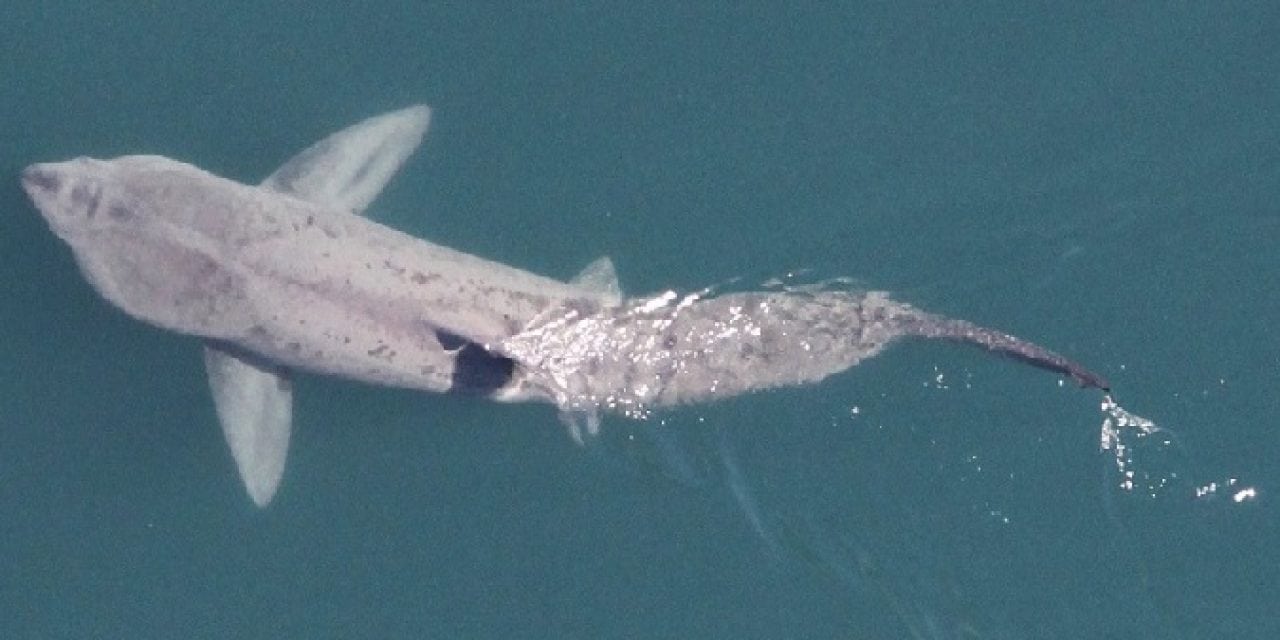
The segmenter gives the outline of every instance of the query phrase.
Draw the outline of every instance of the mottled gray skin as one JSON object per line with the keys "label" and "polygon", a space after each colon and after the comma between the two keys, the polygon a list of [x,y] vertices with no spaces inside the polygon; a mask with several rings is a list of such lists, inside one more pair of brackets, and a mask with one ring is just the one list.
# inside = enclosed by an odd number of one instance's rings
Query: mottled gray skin
{"label": "mottled gray skin", "polygon": [[711,401],[750,391],[815,382],[872,357],[898,338],[914,336],[952,340],[977,345],[1074,378],[1083,386],[1107,388],[1105,380],[1058,355],[1020,339],[964,322],[924,313],[879,293],[825,292],[789,292],[738,293],[709,298],[669,294],[604,310],[566,310],[502,343],[504,353],[520,362],[529,372],[524,384],[541,388],[527,393],[551,395],[565,410],[589,412],[602,408],[643,417],[652,408]]}
{"label": "mottled gray skin", "polygon": [[979,345],[1076,379],[1082,385],[1106,388],[1102,378],[1043,348],[996,331],[918,311],[881,293],[815,292],[736,293],[713,297],[664,295],[617,304],[613,294],[557,281],[436,245],[367,220],[269,190],[235,183],[171,159],[134,155],[107,161],[84,158],[26,169],[23,184],[56,233],[70,244],[85,275],[103,296],[133,316],[166,329],[210,339],[226,349],[282,367],[342,376],[377,384],[437,391],[483,391],[503,400],[547,400],[570,412],[618,411],[640,417],[650,409],[724,398],[750,391],[814,382],[860,363],[900,337],[915,336],[953,340]]}
{"label": "mottled gray skin", "polygon": [[608,296],[427,242],[363,218],[269,190],[229,181],[182,162],[155,156],[130,156],[106,161],[86,158],[31,166],[23,174],[24,186],[57,235],[69,243],[86,278],[104,297],[134,317],[172,331],[202,337],[282,367],[342,376],[376,384],[440,391],[458,390],[458,355],[468,342],[481,345],[499,342],[529,325],[539,314],[570,299],[580,304],[598,304]]}
{"label": "mottled gray skin", "polygon": [[[292,425],[291,371],[300,370],[419,390],[480,393],[504,401],[540,400],[557,404],[574,438],[597,431],[602,410],[643,418],[652,408],[715,400],[755,390],[813,382],[857,364],[902,336],[919,336],[972,343],[1074,378],[1085,386],[1107,387],[1103,379],[1042,347],[973,324],[923,313],[878,293],[790,291],[678,297],[673,293],[623,302],[611,261],[601,257],[567,284],[417,239],[359,216],[422,141],[431,115],[426,105],[415,105],[361,121],[330,135],[293,157],[257,187],[239,184],[166,157],[142,156],[36,164],[23,171],[22,185],[55,234],[68,243],[86,279],[105,299],[141,321],[204,340],[204,361],[220,424],[246,489],[257,506],[269,504],[283,476]],[[750,500],[730,481],[748,513]]]}

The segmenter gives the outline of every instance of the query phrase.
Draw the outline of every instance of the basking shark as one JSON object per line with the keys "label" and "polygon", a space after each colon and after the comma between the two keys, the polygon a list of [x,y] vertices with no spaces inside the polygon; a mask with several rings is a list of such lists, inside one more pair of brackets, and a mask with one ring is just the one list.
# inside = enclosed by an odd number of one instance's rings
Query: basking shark
{"label": "basking shark", "polygon": [[361,215],[420,143],[430,122],[430,109],[420,105],[374,117],[338,132],[299,153],[257,186],[243,185],[169,158],[143,155],[34,164],[22,171],[22,185],[55,234],[68,244],[85,278],[106,300],[144,323],[202,339],[206,369],[219,421],[247,491],[257,506],[269,504],[283,475],[292,423],[291,372],[302,371],[424,391],[476,393],[502,401],[545,401],[558,405],[575,438],[597,431],[602,411],[643,418],[653,409],[725,398],[756,390],[815,382],[875,355],[901,337],[924,337],[972,344],[1066,376],[1086,387],[1108,388],[1106,380],[1052,351],[1008,334],[922,311],[877,291],[785,290],[722,294],[669,292],[624,300],[611,261],[603,257],[567,283],[428,242],[369,220]]}

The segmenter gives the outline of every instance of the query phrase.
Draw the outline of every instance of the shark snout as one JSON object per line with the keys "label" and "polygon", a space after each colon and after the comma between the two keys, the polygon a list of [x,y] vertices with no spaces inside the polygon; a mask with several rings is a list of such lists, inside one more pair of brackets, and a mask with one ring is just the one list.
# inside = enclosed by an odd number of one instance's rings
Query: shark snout
{"label": "shark snout", "polygon": [[64,237],[68,209],[63,201],[64,197],[63,193],[67,186],[67,175],[59,163],[38,163],[29,166],[21,172],[22,187],[35,207],[58,235]]}
{"label": "shark snout", "polygon": [[21,172],[21,181],[24,189],[30,198],[39,205],[43,199],[50,198],[58,193],[62,184],[60,172],[50,165],[45,163],[37,163],[29,166]]}
{"label": "shark snout", "polygon": [[32,164],[22,171],[21,180],[23,188],[32,202],[56,233],[65,239],[67,233],[93,223],[95,214],[107,199],[103,197],[103,189],[98,181],[86,175],[84,162],[80,159],[70,161]]}

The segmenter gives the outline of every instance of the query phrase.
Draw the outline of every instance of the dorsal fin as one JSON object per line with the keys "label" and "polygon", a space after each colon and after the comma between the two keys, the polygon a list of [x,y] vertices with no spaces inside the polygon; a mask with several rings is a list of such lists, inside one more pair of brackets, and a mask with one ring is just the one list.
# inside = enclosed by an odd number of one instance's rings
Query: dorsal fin
{"label": "dorsal fin", "polygon": [[615,305],[621,303],[622,295],[614,264],[608,256],[603,256],[590,263],[569,282],[584,289],[602,294],[610,305]]}

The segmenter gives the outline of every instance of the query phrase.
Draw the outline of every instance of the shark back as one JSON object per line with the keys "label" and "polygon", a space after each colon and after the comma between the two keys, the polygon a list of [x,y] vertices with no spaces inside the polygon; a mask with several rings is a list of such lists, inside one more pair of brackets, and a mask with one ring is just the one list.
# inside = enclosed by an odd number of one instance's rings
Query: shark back
{"label": "shark back", "polygon": [[613,308],[592,311],[571,309],[506,341],[501,349],[530,372],[529,383],[538,385],[565,410],[583,412],[601,408],[640,417],[655,408],[715,400],[754,391],[815,382],[859,364],[902,337],[938,338],[973,344],[1076,379],[1084,386],[1106,387],[1105,380],[1074,363],[1035,344],[972,324],[925,313],[878,292],[774,292],[738,293],[709,298],[693,294],[681,297],[670,292],[654,298],[633,300]]}

